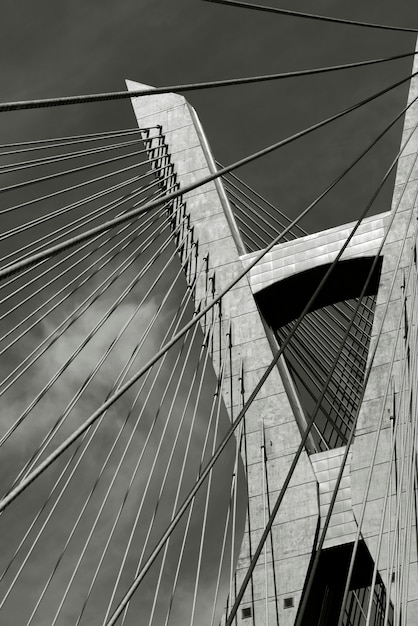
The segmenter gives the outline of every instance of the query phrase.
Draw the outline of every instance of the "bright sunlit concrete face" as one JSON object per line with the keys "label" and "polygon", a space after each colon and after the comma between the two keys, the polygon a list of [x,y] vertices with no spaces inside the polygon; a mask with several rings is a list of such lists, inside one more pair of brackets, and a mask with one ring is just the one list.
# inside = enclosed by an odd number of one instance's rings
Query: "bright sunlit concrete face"
{"label": "bright sunlit concrete face", "polygon": [[[279,281],[309,269],[332,263],[356,224],[354,222],[299,238],[288,242],[280,243],[273,247],[249,273],[252,292],[256,293]],[[341,256],[341,260],[360,258],[364,256],[374,256],[379,249],[384,233],[385,225],[388,220],[389,212],[379,215],[365,218]],[[256,252],[240,257],[244,264],[247,265],[256,257]]]}

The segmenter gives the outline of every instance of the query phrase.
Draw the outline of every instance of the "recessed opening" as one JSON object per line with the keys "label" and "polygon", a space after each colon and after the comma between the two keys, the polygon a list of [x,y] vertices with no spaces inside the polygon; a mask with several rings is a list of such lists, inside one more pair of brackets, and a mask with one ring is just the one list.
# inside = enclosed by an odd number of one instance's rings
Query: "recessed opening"
{"label": "recessed opening", "polygon": [[284,602],[283,603],[284,609],[286,609],[294,607],[294,598],[292,597],[286,597],[288,598],[284,598]]}
{"label": "recessed opening", "polygon": [[[296,322],[329,268],[329,264],[304,271],[277,282],[256,293],[256,299],[267,324],[271,328],[279,346],[286,345],[283,355],[305,416],[298,422],[300,430],[304,432],[306,425],[314,415],[314,421],[307,445],[309,453],[345,446],[359,410],[361,396],[365,382],[365,372],[372,329],[380,271],[380,263],[373,269],[373,257],[339,261],[335,269],[336,273],[332,282],[322,294],[312,310],[307,313],[297,329]],[[369,275],[371,276],[368,293],[363,294],[363,282]],[[325,380],[329,380],[325,392],[321,392]]]}
{"label": "recessed opening", "polygon": [[250,607],[244,607],[246,608],[242,608],[242,619],[246,619],[252,617],[252,608]]}
{"label": "recessed opening", "polygon": [[[348,543],[322,550],[314,579],[301,620],[301,626],[309,626],[320,624],[324,626],[335,626],[338,622],[352,556],[353,544]],[[394,615],[393,604],[389,601],[388,607],[385,587],[378,573],[376,579],[376,584],[372,587],[374,564],[373,560],[364,542],[360,541],[358,547],[349,585],[349,591],[344,608],[344,624],[358,626],[365,623],[365,616],[371,603],[372,607],[370,623],[374,626],[394,626]]]}

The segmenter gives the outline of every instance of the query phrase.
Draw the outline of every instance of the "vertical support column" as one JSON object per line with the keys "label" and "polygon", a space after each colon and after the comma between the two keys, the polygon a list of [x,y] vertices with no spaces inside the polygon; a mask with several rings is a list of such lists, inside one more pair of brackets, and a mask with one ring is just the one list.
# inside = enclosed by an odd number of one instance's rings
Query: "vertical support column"
{"label": "vertical support column", "polygon": [[[417,279],[416,249],[418,174],[417,148],[418,144],[418,130],[415,131],[398,164],[391,215],[386,216],[386,228],[395,210],[395,217],[383,249],[383,263],[377,299],[370,353],[378,343],[371,373],[360,412],[353,449],[351,472],[352,480],[352,499],[355,516],[359,522],[364,498],[367,502],[361,532],[372,556],[378,564],[380,574],[394,601],[396,580],[387,580],[388,563],[391,561],[388,546],[389,514],[384,524],[382,545],[378,556],[379,535],[393,439],[392,434],[395,415],[392,407],[410,410],[408,395],[413,395],[411,423],[404,426],[412,433],[417,420],[416,407],[418,380],[409,378],[408,369],[408,351],[416,353],[416,334],[413,328],[408,340],[404,338],[406,314],[402,300],[404,292],[404,276],[411,272],[408,286],[407,316],[416,324],[418,305],[416,299],[412,310],[413,293],[416,289]],[[407,617],[405,624],[418,624],[418,582],[416,542],[413,542],[404,567],[409,568],[409,581]],[[406,113],[402,142],[406,139],[418,122],[418,102]],[[378,432],[381,415],[383,419],[377,449],[377,455],[372,471],[370,488],[366,496],[366,489],[370,468],[373,462],[372,453]],[[397,494],[392,480],[393,501],[387,505],[393,525],[396,515],[396,498],[401,496],[401,486]],[[408,103],[418,96],[418,78],[414,78],[411,82]],[[409,452],[408,463],[412,462],[416,473],[415,460]],[[376,336],[383,318],[383,331],[380,337]],[[408,497],[415,498],[416,483]],[[414,71],[418,71],[418,60],[415,56]],[[412,532],[414,537],[417,529],[414,522]],[[401,254],[401,259],[398,267],[396,262]],[[390,287],[394,280],[394,288],[390,293]],[[407,616],[403,607],[403,619]],[[400,334],[396,331],[400,323]],[[393,398],[392,385],[396,394]],[[392,354],[394,363],[391,369]],[[405,428],[398,422],[399,428]]]}
{"label": "vertical support column", "polygon": [[[246,421],[246,443],[248,466],[248,490],[251,521],[252,545],[256,545],[263,530],[263,463],[260,457],[261,424],[265,426],[266,456],[271,501],[275,501],[300,440],[300,434],[278,371],[274,370],[248,411]],[[318,519],[317,484],[307,454],[303,453],[273,528],[275,567],[278,589],[280,626],[291,626],[294,622],[312,551]],[[209,174],[214,168],[208,144],[196,114],[183,97],[175,94],[138,97],[132,101],[139,126],[161,125],[180,188]],[[231,378],[226,378],[223,389],[223,397],[230,416],[238,414],[240,396],[241,358],[244,364],[246,390],[251,391],[272,359],[272,352],[246,276],[222,299],[222,319],[231,321],[233,350]],[[208,253],[210,267],[216,274],[215,288],[218,293],[242,271],[240,241],[221,181],[207,184],[184,195],[202,260]],[[257,626],[265,623],[265,566],[261,560],[254,573],[255,622]],[[237,566],[237,585],[243,579],[249,564],[248,542],[244,540]],[[267,601],[271,617],[270,623],[276,623],[276,597],[269,597]],[[205,286],[203,278],[197,287],[196,296],[197,301],[205,295]],[[138,90],[147,86],[127,81],[128,90]],[[273,566],[271,552],[268,548],[268,575],[272,577]],[[249,589],[243,601],[243,607],[252,607]],[[220,360],[215,347],[213,358],[215,371]],[[251,623],[239,611],[238,623]],[[268,589],[273,591],[274,585],[269,580]]]}

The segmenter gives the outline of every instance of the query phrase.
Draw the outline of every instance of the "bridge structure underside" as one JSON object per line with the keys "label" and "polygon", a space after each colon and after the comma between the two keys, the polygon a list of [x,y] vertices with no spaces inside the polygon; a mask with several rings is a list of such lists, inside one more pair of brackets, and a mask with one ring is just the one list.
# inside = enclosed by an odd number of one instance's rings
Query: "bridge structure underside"
{"label": "bridge structure underside", "polygon": [[[208,271],[196,280],[195,309],[222,293],[215,321],[211,352],[214,369],[222,383],[223,400],[232,422],[280,348],[281,355],[249,406],[236,434],[246,478],[248,495],[247,520],[240,551],[232,555],[235,571],[222,620],[242,625],[345,624],[416,624],[418,620],[416,441],[417,437],[417,251],[416,247],[418,172],[416,165],[418,108],[415,103],[405,115],[403,141],[409,140],[399,158],[391,211],[323,231],[276,243],[265,251],[246,248],[227,183],[218,178],[183,195],[190,227]],[[218,170],[196,113],[182,96],[169,94],[131,99],[139,127],[158,127],[168,148],[169,162],[180,189]],[[227,335],[231,350],[228,369],[223,366],[221,336]],[[411,82],[409,102],[418,95],[417,78]],[[268,538],[255,554],[269,520]],[[127,80],[129,91],[147,87]],[[229,612],[234,605],[234,619],[228,621]],[[239,609],[234,601],[240,588]],[[223,293],[236,277],[234,288]]]}

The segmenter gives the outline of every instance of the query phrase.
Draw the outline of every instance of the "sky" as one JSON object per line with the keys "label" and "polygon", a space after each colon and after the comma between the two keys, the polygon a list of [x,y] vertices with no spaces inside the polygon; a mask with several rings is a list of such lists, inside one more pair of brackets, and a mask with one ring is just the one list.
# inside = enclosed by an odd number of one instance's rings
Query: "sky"
{"label": "sky", "polygon": [[[156,86],[303,69],[393,55],[414,50],[414,36],[402,33],[378,32],[247,11],[194,0],[127,0],[122,3],[100,1],[4,0],[0,23],[1,83],[0,102],[123,90],[125,78]],[[203,91],[187,96],[199,114],[216,159],[225,165],[325,118],[407,75],[412,63],[408,60],[366,69],[357,69],[319,77],[295,79],[261,85]],[[238,171],[238,175],[292,218],[313,200],[405,104],[407,85],[342,121]],[[0,114],[1,143],[134,127],[135,122],[129,101]],[[314,231],[352,220],[360,213],[400,145],[399,125],[377,151],[304,223],[305,228]],[[280,7],[387,24],[418,25],[418,9],[414,0],[376,0],[364,3],[323,0],[314,3],[305,1],[280,2]],[[43,362],[39,377],[45,379],[76,342],[85,328],[75,327],[62,346]],[[54,404],[64,404],[70,391],[82,380],[84,368],[71,370],[65,389],[58,387],[45,410],[48,416]],[[20,509],[11,516],[2,544],[11,549]],[[8,453],[16,464],[34,438],[29,430],[19,449]],[[391,192],[389,184],[373,212],[388,210]],[[134,332],[138,332],[157,306],[150,299]],[[83,323],[89,327],[105,305],[106,297]],[[14,408],[31,394],[30,380],[23,396],[11,399]],[[89,356],[93,359],[103,346],[105,339],[99,337]],[[181,589],[185,599],[190,596],[190,583],[186,576]],[[24,589],[29,590],[37,573],[33,570],[28,573]],[[117,316],[105,330],[105,338],[121,322]],[[131,299],[117,315],[124,319],[133,305]],[[67,610],[60,624],[73,624],[73,614]],[[54,540],[50,546],[41,546],[36,563],[41,562]],[[22,620],[19,603],[15,601],[15,622]],[[20,507],[27,512],[32,506],[29,495]],[[120,365],[120,353],[116,351],[110,368]],[[156,348],[152,341],[142,358]],[[104,386],[110,373],[107,369],[100,384]],[[181,601],[177,623],[182,624]],[[42,494],[48,487],[48,481],[40,487]],[[48,332],[48,321],[40,334]],[[111,438],[111,428],[103,437]],[[3,466],[9,469],[7,456]]]}
{"label": "sky", "polygon": [[[302,69],[394,55],[413,50],[414,35],[336,25],[262,13],[193,0],[129,0],[118,4],[112,1],[70,2],[7,0],[3,3],[0,36],[2,67],[1,101],[123,90],[125,78],[157,86]],[[250,86],[205,91],[189,95],[189,99],[198,111],[216,158],[226,164],[305,127],[356,102],[408,74],[411,63],[409,59],[376,67]],[[406,94],[406,86],[342,120],[238,172],[248,183],[290,215],[295,215],[329,183],[372,137],[376,135],[403,105]],[[133,120],[129,102],[118,102],[3,115],[0,124],[4,138],[65,134],[82,129],[99,130],[132,126]],[[343,186],[323,203],[306,225],[307,230],[317,230],[353,219],[381,178],[399,142],[399,127]],[[299,0],[279,3],[281,7],[374,22],[407,26],[416,23],[418,8],[413,0],[375,0],[368,3],[322,0],[315,3]],[[386,209],[389,189],[375,211]]]}

